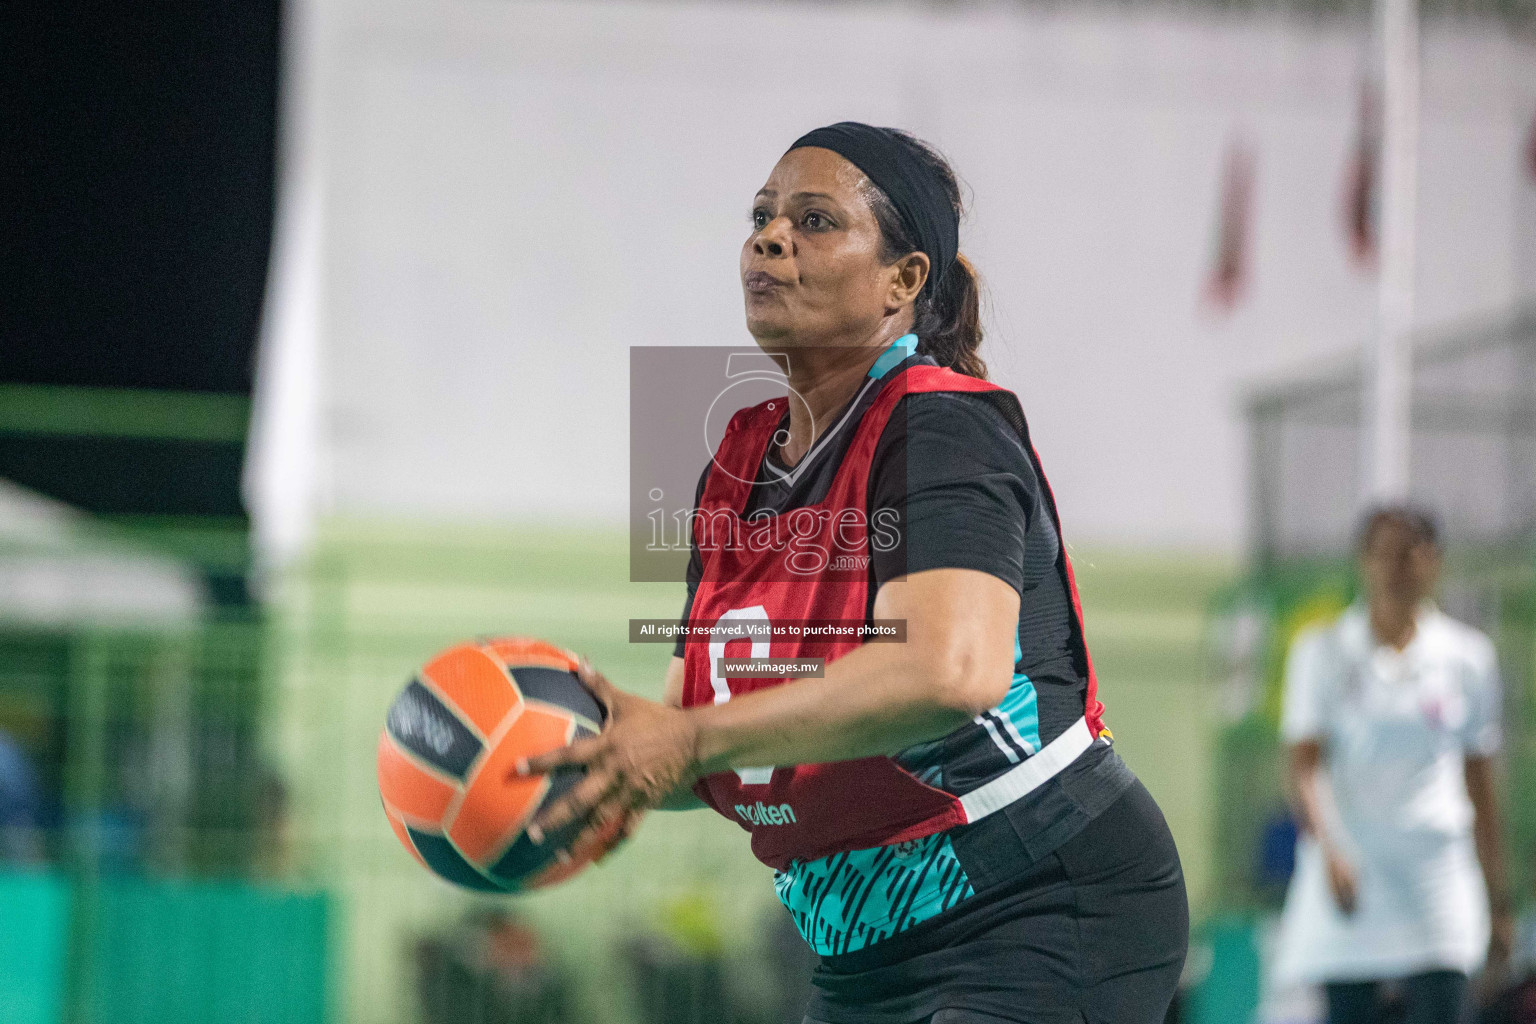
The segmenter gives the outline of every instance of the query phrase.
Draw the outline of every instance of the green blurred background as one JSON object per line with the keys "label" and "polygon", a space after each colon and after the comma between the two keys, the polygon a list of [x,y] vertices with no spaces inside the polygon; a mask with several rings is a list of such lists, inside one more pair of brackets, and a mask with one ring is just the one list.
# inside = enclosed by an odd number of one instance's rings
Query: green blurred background
{"label": "green blurred background", "polygon": [[[39,630],[7,625],[0,668],[0,726],[29,739],[56,735],[67,797],[55,868],[6,869],[0,891],[16,964],[1,987],[17,1021],[91,1020],[138,1021],[407,1021],[419,1019],[418,941],[452,927],[475,908],[514,909],[569,978],[577,1019],[616,1024],[638,1020],[625,943],[649,934],[700,956],[722,956],[745,1005],[770,1005],[777,984],[766,948],[782,918],[767,870],[752,858],[740,829],[708,812],[652,815],[632,843],[570,884],[512,900],[464,894],[426,874],[395,840],[378,806],[372,759],[385,709],[415,668],[436,650],[464,638],[513,634],[538,636],[586,653],[621,687],[658,697],[669,647],[626,643],[627,619],[678,614],[678,586],[629,583],[627,541],[622,532],[541,527],[456,529],[337,522],[326,524],[310,561],[283,574],[261,616],[152,628],[127,624]],[[1220,562],[1078,551],[1076,559],[1104,701],[1121,750],[1162,804],[1180,843],[1197,918],[1211,906],[1213,706],[1203,664],[1206,611],[1233,568]],[[174,813],[146,807],[125,776],[135,748],[188,752],[239,735],[231,764],[193,755],[196,799]],[[121,551],[160,538],[103,529],[92,541]]]}
{"label": "green blurred background", "polygon": [[[629,846],[566,885],[520,898],[471,896],[431,877],[396,842],[379,807],[373,756],[387,705],[419,665],[444,646],[478,636],[531,634],[585,653],[621,686],[656,697],[669,648],[626,643],[628,619],[677,615],[683,586],[629,583],[629,351],[744,341],[736,263],[749,199],[788,142],[812,126],[851,117],[910,128],[952,158],[969,190],[963,249],[982,271],[991,378],[1019,394],[1057,492],[1115,743],[1168,815],[1188,879],[1196,935],[1172,1023],[1311,1024],[1316,1000],[1272,990],[1262,968],[1293,854],[1275,728],[1286,644],[1353,598],[1350,537],[1367,485],[1365,343],[1379,329],[1380,57],[1374,5],[1363,0],[723,3],[664,0],[224,0],[195,6],[4,6],[0,35],[22,59],[0,61],[8,128],[0,177],[0,1024],[799,1024],[810,960],[738,827],[706,812],[652,816]],[[1442,514],[1450,559],[1444,606],[1496,637],[1505,676],[1511,870],[1528,908],[1536,849],[1536,50],[1525,0],[1423,0],[1408,492]],[[790,71],[764,86],[764,48],[796,40]]]}

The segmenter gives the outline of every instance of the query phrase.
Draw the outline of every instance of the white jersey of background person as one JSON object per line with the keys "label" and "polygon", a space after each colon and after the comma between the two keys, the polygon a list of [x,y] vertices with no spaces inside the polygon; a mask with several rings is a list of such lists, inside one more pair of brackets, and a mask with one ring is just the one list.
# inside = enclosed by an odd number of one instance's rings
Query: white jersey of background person
{"label": "white jersey of background person", "polygon": [[1316,842],[1303,833],[1281,923],[1275,973],[1282,983],[1317,983],[1403,976],[1444,967],[1472,974],[1483,964],[1489,940],[1487,897],[1472,834],[1473,811],[1464,780],[1464,757],[1490,755],[1499,748],[1501,697],[1494,646],[1484,634],[1447,616],[1427,601],[1418,611],[1413,638],[1401,652],[1376,642],[1364,604],[1352,606],[1332,625],[1303,632],[1292,646],[1286,669],[1282,733],[1287,744],[1316,739],[1324,745],[1327,778],[1337,815],[1331,825],[1359,871],[1358,903],[1353,915],[1343,914],[1330,893],[1324,859]]}

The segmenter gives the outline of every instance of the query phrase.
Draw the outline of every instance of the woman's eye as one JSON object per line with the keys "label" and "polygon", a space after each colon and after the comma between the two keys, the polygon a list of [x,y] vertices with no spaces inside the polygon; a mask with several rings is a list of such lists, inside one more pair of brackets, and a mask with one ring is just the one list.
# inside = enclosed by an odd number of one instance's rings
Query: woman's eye
{"label": "woman's eye", "polygon": [[829,222],[825,216],[818,212],[814,211],[810,211],[804,216],[803,221],[804,225],[813,230],[828,226]]}
{"label": "woman's eye", "polygon": [[761,209],[754,209],[751,215],[751,220],[755,229],[760,230],[768,224],[769,219],[766,211]]}

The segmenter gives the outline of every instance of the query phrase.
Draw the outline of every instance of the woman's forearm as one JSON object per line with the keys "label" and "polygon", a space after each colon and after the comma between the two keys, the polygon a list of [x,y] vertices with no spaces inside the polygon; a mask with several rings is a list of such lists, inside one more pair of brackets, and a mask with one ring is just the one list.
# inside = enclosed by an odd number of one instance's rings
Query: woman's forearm
{"label": "woman's forearm", "polygon": [[951,696],[964,690],[944,686],[933,674],[971,672],[973,665],[936,666],[911,654],[902,644],[867,644],[828,664],[824,678],[804,678],[732,698],[729,702],[695,709],[698,737],[697,758],[701,774],[742,767],[816,763],[892,754],[911,745],[945,735],[980,712]]}
{"label": "woman's forearm", "polygon": [[875,597],[874,617],[906,622],[905,643],[867,643],[826,664],[824,677],[799,679],[732,697],[728,702],[694,709],[696,770],[702,775],[733,768],[815,763],[893,754],[916,743],[941,737],[1004,699],[1012,679],[1020,597],[1009,583],[982,571],[948,568],[922,571],[883,584]]}
{"label": "woman's forearm", "polygon": [[[920,741],[939,738],[1004,699],[1012,682],[1020,596],[1006,580],[974,569],[929,569],[885,581],[875,595],[874,618],[905,621],[905,643],[866,643],[827,664],[823,678],[805,678],[747,693],[714,693],[724,701],[687,708],[687,660],[669,665],[666,702],[658,703],[623,693],[583,661],[577,674],[609,714],[600,734],[526,759],[514,768],[518,775],[537,775],[568,766],[583,766],[586,776],[537,815],[533,825],[547,834],[575,820],[587,820],[590,832],[620,813],[628,819],[638,809],[672,805],[698,777],[730,769],[837,761],[897,752]],[[695,647],[688,655],[709,654]]]}
{"label": "woman's forearm", "polygon": [[1509,898],[1502,838],[1502,817],[1497,796],[1492,759],[1485,757],[1468,757],[1465,764],[1465,775],[1468,794],[1474,810],[1473,829],[1475,847],[1484,875],[1490,904],[1495,913],[1508,912]]}
{"label": "woman's forearm", "polygon": [[[671,707],[681,708],[683,701],[683,694],[685,679],[685,664],[683,658],[675,656],[670,660],[665,677],[663,703]],[[666,811],[684,811],[704,808],[709,806],[694,794],[691,788],[686,786],[671,793],[656,809]]]}
{"label": "woman's forearm", "polygon": [[1338,852],[1330,822],[1328,795],[1323,791],[1326,784],[1322,770],[1322,754],[1320,744],[1315,741],[1302,741],[1291,748],[1288,778],[1292,803],[1303,829],[1311,834],[1320,847],[1329,854]]}

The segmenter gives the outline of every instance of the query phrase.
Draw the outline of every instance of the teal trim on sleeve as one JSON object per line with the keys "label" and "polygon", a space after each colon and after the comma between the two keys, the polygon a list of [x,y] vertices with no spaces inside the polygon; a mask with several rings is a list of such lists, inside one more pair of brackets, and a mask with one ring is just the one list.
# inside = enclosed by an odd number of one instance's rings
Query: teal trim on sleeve
{"label": "teal trim on sleeve", "polygon": [[1036,691],[1031,680],[1024,673],[1015,673],[1007,695],[995,710],[1012,737],[1023,746],[1031,756],[1039,752],[1042,746],[1039,730],[1038,705]]}
{"label": "teal trim on sleeve", "polygon": [[1022,742],[1031,756],[1042,748],[1039,724],[1037,694],[1032,682],[1026,674],[1017,671],[1017,664],[1022,658],[1021,642],[1016,632],[1015,639],[1015,670],[1009,690],[996,710],[1008,729],[1013,733],[1014,738]]}
{"label": "teal trim on sleeve", "polygon": [[1020,640],[1015,636],[1015,670],[1008,690],[1002,702],[992,710],[976,717],[973,721],[985,730],[992,742],[1011,764],[1018,764],[1021,759],[1038,753],[1042,747],[1039,726],[1037,690],[1027,675],[1016,670],[1022,655]]}

